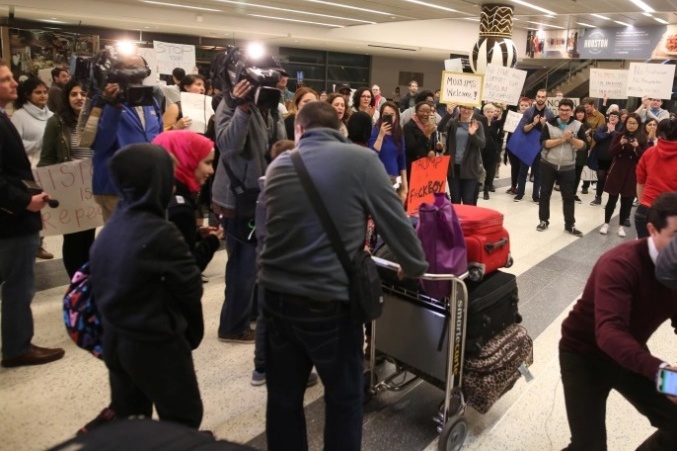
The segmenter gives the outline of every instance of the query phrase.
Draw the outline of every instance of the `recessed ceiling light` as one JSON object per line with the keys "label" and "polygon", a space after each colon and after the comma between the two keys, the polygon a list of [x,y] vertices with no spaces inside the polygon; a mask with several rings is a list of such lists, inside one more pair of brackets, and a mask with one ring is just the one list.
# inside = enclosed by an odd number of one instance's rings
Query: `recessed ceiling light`
{"label": "recessed ceiling light", "polygon": [[644,2],[640,0],[630,0],[631,2],[646,12],[654,12],[656,11]]}
{"label": "recessed ceiling light", "polygon": [[532,21],[528,21],[526,22],[546,27],[548,27],[560,29],[564,29],[566,28],[550,24],[537,22]]}
{"label": "recessed ceiling light", "polygon": [[367,12],[375,14],[384,15],[392,15],[391,13],[380,11],[362,8],[347,5],[336,3],[320,0],[303,0],[303,1],[331,6],[345,8],[350,9]]}
{"label": "recessed ceiling light", "polygon": [[592,14],[590,15],[604,20],[610,20],[610,18],[608,18],[608,17],[597,14]]}
{"label": "recessed ceiling light", "polygon": [[576,24],[582,26],[586,27],[590,27],[594,28],[597,26],[585,23],[577,22],[576,22]]}
{"label": "recessed ceiling light", "polygon": [[287,12],[291,13],[309,15],[319,17],[323,17],[335,19],[351,21],[369,24],[376,24],[376,22],[364,20],[345,17],[323,14],[290,9],[277,7],[244,2],[231,0],[215,0],[221,3],[233,4],[238,6],[258,8]]}
{"label": "recessed ceiling light", "polygon": [[660,18],[654,17],[654,21],[655,20],[660,23],[665,25],[669,24],[669,22],[664,20]]}
{"label": "recessed ceiling light", "polygon": [[167,6],[171,7],[189,9],[201,11],[218,12],[223,12],[222,10],[209,8],[190,6],[178,4],[169,3],[153,1],[149,0],[139,0],[143,3],[152,4],[162,6]]}
{"label": "recessed ceiling light", "polygon": [[532,4],[521,0],[512,0],[513,2],[514,3],[542,12],[546,14],[552,15],[556,15],[556,13],[552,11],[546,9]]}
{"label": "recessed ceiling light", "polygon": [[324,23],[309,21],[293,19],[285,18],[270,16],[254,14],[247,14],[248,16],[266,19],[286,21],[290,22],[299,23],[303,23],[317,25],[332,27],[341,28],[344,26],[342,25]]}
{"label": "recessed ceiling light", "polygon": [[457,10],[445,7],[430,3],[418,0],[402,0],[406,2],[437,9],[438,9],[450,12],[457,12]]}
{"label": "recessed ceiling light", "polygon": [[629,27],[632,27],[633,25],[620,21],[614,20],[615,23]]}

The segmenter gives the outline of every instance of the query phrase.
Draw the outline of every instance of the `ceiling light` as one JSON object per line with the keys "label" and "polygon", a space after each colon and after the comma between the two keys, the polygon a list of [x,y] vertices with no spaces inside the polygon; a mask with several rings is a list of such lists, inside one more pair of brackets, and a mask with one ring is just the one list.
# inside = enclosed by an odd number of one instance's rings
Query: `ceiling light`
{"label": "ceiling light", "polygon": [[649,17],[653,17],[651,13],[645,12],[641,13],[645,16]]}
{"label": "ceiling light", "polygon": [[362,8],[347,5],[336,3],[320,0],[305,0],[303,1],[314,3],[350,9],[367,12],[375,14],[384,15],[391,15],[391,13],[380,11]]}
{"label": "ceiling light", "polygon": [[466,20],[479,22],[481,20],[478,18],[473,18],[467,17],[463,19]]}
{"label": "ceiling light", "polygon": [[610,18],[608,18],[608,17],[597,14],[592,14],[590,15],[604,20],[610,20]]}
{"label": "ceiling light", "polygon": [[528,21],[526,22],[546,27],[548,27],[560,29],[564,29],[566,28],[562,27],[545,23],[536,22],[532,21]]}
{"label": "ceiling light", "polygon": [[226,0],[215,0],[221,3],[233,4],[238,6],[260,8],[278,11],[315,16],[343,20],[351,21],[369,24],[376,24],[376,22],[331,15],[289,9],[257,4],[249,3],[245,3],[240,1]]}
{"label": "ceiling light", "polygon": [[593,25],[587,24],[586,23],[576,22],[576,24],[582,26],[586,27],[590,27],[594,28],[597,26]]}
{"label": "ceiling light", "polygon": [[179,4],[167,3],[148,0],[139,0],[143,3],[154,4],[152,5],[166,6],[180,8],[196,10],[202,11],[217,12],[223,12],[222,10],[209,8],[190,6],[183,5]]}
{"label": "ceiling light", "polygon": [[344,27],[342,25],[322,23],[302,20],[293,19],[277,17],[263,15],[253,14],[247,14],[248,16],[266,19],[286,21],[290,22],[299,23],[303,23],[317,25],[340,28]]}
{"label": "ceiling light", "polygon": [[415,4],[428,7],[442,10],[450,12],[457,12],[457,10],[433,4],[418,0],[403,0],[406,2]]}
{"label": "ceiling light", "polygon": [[614,20],[615,23],[625,26],[630,27],[634,26],[633,25],[620,21]]}
{"label": "ceiling light", "polygon": [[67,24],[67,22],[53,19],[43,19],[38,21],[43,22],[57,24]]}
{"label": "ceiling light", "polygon": [[514,3],[542,12],[546,14],[552,15],[556,15],[556,13],[554,12],[538,6],[533,5],[527,2],[520,0],[512,0],[513,2]]}
{"label": "ceiling light", "polygon": [[654,17],[654,21],[655,20],[660,23],[665,25],[669,24],[669,22],[664,20],[663,19]]}
{"label": "ceiling light", "polygon": [[656,11],[644,2],[640,0],[630,0],[631,2],[646,12],[654,12]]}

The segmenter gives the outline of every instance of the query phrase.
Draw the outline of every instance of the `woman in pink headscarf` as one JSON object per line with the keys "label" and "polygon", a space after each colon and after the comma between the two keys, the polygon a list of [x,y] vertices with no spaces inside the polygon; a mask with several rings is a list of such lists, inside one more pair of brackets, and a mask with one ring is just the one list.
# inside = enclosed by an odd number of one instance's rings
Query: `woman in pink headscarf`
{"label": "woman in pink headscarf", "polygon": [[210,139],[191,131],[179,130],[159,134],[152,143],[163,147],[176,160],[175,171],[175,192],[168,208],[168,219],[174,223],[182,234],[195,258],[197,266],[203,271],[220,245],[220,240],[224,237],[222,228],[206,227],[198,227],[196,221],[198,209],[197,204],[197,197],[201,188],[213,173],[214,144]]}

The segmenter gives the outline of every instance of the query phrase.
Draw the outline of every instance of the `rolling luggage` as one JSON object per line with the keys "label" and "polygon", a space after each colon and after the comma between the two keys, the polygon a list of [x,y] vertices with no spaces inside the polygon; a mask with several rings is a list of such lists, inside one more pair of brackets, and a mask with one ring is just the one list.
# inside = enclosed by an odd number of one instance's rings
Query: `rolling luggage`
{"label": "rolling luggage", "polygon": [[465,352],[467,357],[478,354],[484,346],[488,342],[508,327],[516,323],[520,323],[522,319],[518,312],[518,306],[519,298],[516,277],[512,274],[497,271],[488,275],[480,282],[467,282],[468,294],[468,310],[466,332],[466,345]]}
{"label": "rolling luggage", "polygon": [[510,252],[510,245],[509,234],[503,226],[503,214],[491,209],[469,205],[463,205],[457,204],[454,208],[460,220],[466,242],[470,280],[476,281],[481,280],[484,276],[493,272],[502,267],[510,267],[513,262]]}

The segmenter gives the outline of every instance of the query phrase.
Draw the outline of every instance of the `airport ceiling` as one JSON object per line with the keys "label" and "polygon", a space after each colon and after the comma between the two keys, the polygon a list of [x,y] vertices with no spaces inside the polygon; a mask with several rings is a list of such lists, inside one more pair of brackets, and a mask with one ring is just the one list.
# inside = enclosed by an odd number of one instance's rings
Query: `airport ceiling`
{"label": "airport ceiling", "polygon": [[[422,0],[381,0],[375,1],[353,0],[21,0],[14,3],[0,3],[0,17],[40,21],[55,29],[66,24],[137,30],[141,38],[147,31],[193,35],[230,41],[261,40],[270,45],[383,55],[398,57],[434,59],[448,57],[448,52],[436,45],[429,49],[418,45],[415,52],[403,52],[402,48],[407,46],[409,33],[425,33],[426,20],[430,23],[455,19],[477,23],[482,3],[499,3],[514,6],[514,29],[533,29],[552,30],[572,28],[605,28],[629,26],[657,26],[663,24],[677,24],[677,0],[534,0],[528,1]],[[375,29],[388,34],[388,41],[395,49],[379,43],[377,48],[371,40]],[[456,22],[449,21],[451,31]],[[418,22],[416,26],[411,26],[413,20]]]}

